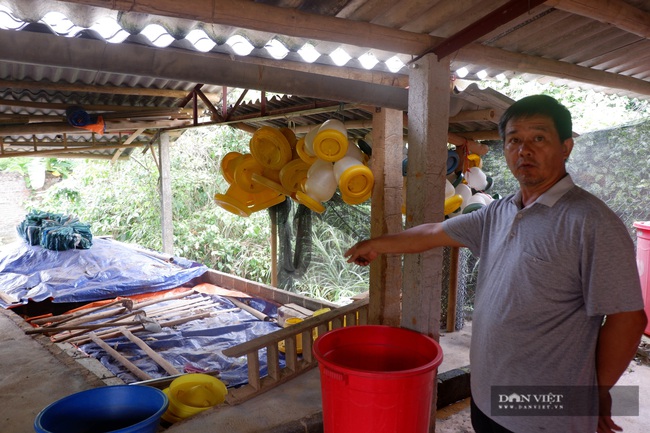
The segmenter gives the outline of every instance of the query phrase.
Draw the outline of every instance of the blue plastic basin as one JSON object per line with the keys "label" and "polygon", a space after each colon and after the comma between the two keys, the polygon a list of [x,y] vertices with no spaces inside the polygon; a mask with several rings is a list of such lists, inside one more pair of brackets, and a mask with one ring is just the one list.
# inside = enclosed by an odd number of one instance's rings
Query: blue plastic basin
{"label": "blue plastic basin", "polygon": [[118,385],[96,388],[76,393],[63,398],[49,405],[38,414],[34,423],[34,428],[37,433],[156,433],[161,416],[166,411],[168,404],[168,398],[163,392],[155,388],[139,385]]}

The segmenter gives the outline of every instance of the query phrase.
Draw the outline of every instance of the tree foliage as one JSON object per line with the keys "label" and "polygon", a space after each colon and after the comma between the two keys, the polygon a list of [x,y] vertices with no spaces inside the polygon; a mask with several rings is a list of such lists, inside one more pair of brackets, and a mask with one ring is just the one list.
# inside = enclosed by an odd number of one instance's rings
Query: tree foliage
{"label": "tree foliage", "polygon": [[[174,237],[175,253],[222,271],[233,273],[252,280],[268,283],[270,278],[268,260],[270,253],[270,231],[268,219],[264,213],[258,213],[246,219],[235,216],[217,207],[212,198],[216,192],[225,192],[227,184],[220,174],[219,165],[221,159],[228,151],[243,151],[249,142],[246,134],[228,127],[188,130],[171,148]],[[161,250],[160,200],[158,190],[158,171],[151,155],[135,152],[130,160],[113,164],[103,161],[88,161],[78,165],[73,175],[52,187],[37,201],[33,202],[29,207],[77,215],[83,221],[90,223],[94,235],[108,235],[120,241],[135,243],[154,250]]]}

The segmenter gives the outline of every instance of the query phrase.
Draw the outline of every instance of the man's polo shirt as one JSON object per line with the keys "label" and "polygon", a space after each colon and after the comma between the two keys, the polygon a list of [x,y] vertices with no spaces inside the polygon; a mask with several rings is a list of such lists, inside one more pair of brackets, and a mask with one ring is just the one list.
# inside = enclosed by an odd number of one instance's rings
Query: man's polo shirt
{"label": "man's polo shirt", "polygon": [[[481,210],[446,220],[443,226],[446,233],[469,248],[479,259],[479,272],[472,321],[472,339],[470,352],[472,395],[477,406],[490,417],[492,410],[491,403],[495,397],[490,393],[493,386],[527,386],[554,385],[587,387],[596,385],[595,357],[598,334],[605,314],[644,309],[632,240],[624,224],[602,201],[574,184],[568,174],[530,205],[522,209],[520,192],[492,203]],[[491,416],[496,422],[515,432],[546,432],[595,431],[596,417]],[[595,387],[591,403],[596,404]]]}

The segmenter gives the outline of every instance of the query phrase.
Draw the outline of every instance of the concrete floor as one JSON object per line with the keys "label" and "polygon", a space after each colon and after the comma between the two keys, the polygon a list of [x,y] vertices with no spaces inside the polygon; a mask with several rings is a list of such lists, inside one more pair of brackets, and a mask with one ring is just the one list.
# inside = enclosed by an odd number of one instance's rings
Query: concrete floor
{"label": "concrete floor", "polygon": [[[33,421],[40,410],[49,404],[72,393],[107,384],[44,337],[32,337],[23,332],[30,327],[12,312],[0,309],[0,393],[2,400],[0,407],[0,422],[2,433],[25,433],[34,432]],[[322,433],[320,378],[318,369],[313,369],[294,380],[238,406],[223,406],[203,413],[167,428],[164,432],[175,433],[205,433],[219,431],[234,433]],[[619,383],[640,386],[640,416],[615,419],[627,433],[646,433],[650,419],[650,366],[633,363]],[[461,331],[440,336],[445,358],[439,372],[469,365],[468,352],[471,324]],[[464,400],[437,412],[436,431],[444,433],[472,432],[469,418],[468,401]]]}

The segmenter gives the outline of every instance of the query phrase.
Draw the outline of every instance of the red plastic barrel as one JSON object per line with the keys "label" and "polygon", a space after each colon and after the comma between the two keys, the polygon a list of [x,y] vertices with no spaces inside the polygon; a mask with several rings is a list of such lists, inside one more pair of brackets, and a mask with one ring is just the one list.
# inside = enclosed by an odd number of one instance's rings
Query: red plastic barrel
{"label": "red plastic barrel", "polygon": [[[637,265],[641,282],[641,283],[646,315],[650,318],[650,221],[644,222],[635,222],[634,226],[637,230]],[[650,335],[650,321],[645,330],[646,334]]]}
{"label": "red plastic barrel", "polygon": [[436,341],[425,335],[408,329],[376,325],[366,325],[340,328],[320,336],[314,343],[313,350],[320,366],[324,433],[425,433],[429,431],[429,426],[433,391],[438,367],[442,361],[442,349]]}

